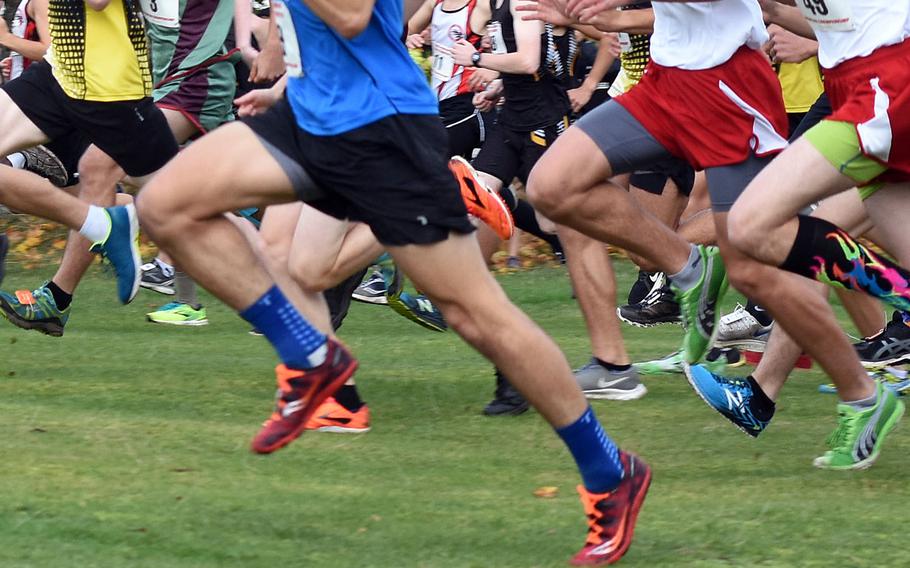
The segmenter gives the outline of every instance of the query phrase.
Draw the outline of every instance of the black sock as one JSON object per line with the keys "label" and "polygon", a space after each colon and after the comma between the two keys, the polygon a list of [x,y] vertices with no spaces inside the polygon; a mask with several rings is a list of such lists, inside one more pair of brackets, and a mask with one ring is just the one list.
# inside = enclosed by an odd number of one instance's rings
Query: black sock
{"label": "black sock", "polygon": [[749,300],[745,309],[764,327],[770,326],[773,320],[770,314],[751,300]]}
{"label": "black sock", "polygon": [[358,411],[364,404],[360,397],[356,387],[356,385],[343,385],[336,393],[334,397],[340,405],[350,412],[354,413]]}
{"label": "black sock", "polygon": [[595,357],[596,362],[603,367],[610,371],[617,372],[626,371],[632,368],[630,364],[622,365],[616,365]]}
{"label": "black sock", "polygon": [[898,310],[910,311],[910,271],[859,243],[838,227],[821,219],[800,215],[798,219],[799,223],[797,235],[790,253],[780,268],[829,285],[863,291],[882,300]]}
{"label": "black sock", "polygon": [[51,292],[57,307],[60,311],[64,311],[70,306],[72,299],[72,294],[68,294],[52,281],[47,284],[47,289]]}
{"label": "black sock", "polygon": [[750,400],[750,408],[754,416],[758,419],[764,421],[769,421],[774,415],[776,404],[764,392],[761,387],[751,375],[746,378],[753,390],[753,395]]}
{"label": "black sock", "polygon": [[550,246],[554,253],[562,253],[562,247],[557,235],[548,233],[542,230],[537,220],[535,211],[531,205],[525,201],[519,199],[513,211],[513,215],[516,227],[537,237],[544,241]]}

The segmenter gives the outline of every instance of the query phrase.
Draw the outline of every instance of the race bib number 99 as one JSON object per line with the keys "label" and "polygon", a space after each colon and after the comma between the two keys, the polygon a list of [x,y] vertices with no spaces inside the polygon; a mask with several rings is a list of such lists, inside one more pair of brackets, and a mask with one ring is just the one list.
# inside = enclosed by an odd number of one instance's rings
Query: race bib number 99
{"label": "race bib number 99", "polygon": [[271,5],[271,12],[275,15],[275,19],[281,38],[284,54],[284,60],[288,77],[301,77],[303,73],[299,46],[295,29],[289,9],[283,0],[272,0]]}
{"label": "race bib number 99", "polygon": [[855,30],[855,23],[850,5],[850,0],[797,0],[797,5],[814,30],[825,32],[849,32]]}
{"label": "race bib number 99", "polygon": [[169,28],[179,28],[179,0],[140,0],[141,8],[146,21],[154,25]]}

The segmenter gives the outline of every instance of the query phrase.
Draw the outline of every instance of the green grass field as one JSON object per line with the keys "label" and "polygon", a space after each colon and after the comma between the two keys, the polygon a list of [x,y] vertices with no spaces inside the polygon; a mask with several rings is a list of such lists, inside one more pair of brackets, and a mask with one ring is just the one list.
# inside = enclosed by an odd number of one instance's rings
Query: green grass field
{"label": "green grass field", "polygon": [[[568,452],[536,413],[492,420],[479,414],[493,387],[491,367],[451,334],[430,334],[383,307],[356,304],[340,333],[361,359],[361,389],[373,412],[373,431],[366,435],[309,434],[271,457],[250,454],[247,443],[272,408],[274,355],[264,340],[247,335],[247,325],[227,309],[209,301],[210,327],[166,329],[145,323],[143,314],[164,299],[145,290],[128,308],[116,305],[114,282],[94,273],[80,290],[65,337],[57,340],[0,323],[0,423],[3,435],[0,469],[0,567],[499,567],[562,566],[583,543],[585,523],[574,489],[579,480]],[[595,409],[616,441],[650,461],[655,476],[631,549],[620,566],[910,566],[904,531],[910,507],[910,433],[898,429],[877,464],[865,473],[825,473],[810,466],[834,424],[834,397],[815,393],[824,378],[819,372],[798,372],[784,392],[774,424],[759,440],[750,440],[705,406],[680,375],[647,378],[648,396],[636,402],[594,402]],[[543,268],[500,278],[511,297],[557,339],[574,365],[589,357],[584,328],[563,269]],[[678,345],[679,327],[654,330],[624,329],[630,350],[636,361],[665,355]],[[13,269],[4,289],[34,287],[48,274]],[[634,275],[627,262],[617,262],[623,292]],[[555,499],[538,499],[532,492],[540,486],[558,486]]]}

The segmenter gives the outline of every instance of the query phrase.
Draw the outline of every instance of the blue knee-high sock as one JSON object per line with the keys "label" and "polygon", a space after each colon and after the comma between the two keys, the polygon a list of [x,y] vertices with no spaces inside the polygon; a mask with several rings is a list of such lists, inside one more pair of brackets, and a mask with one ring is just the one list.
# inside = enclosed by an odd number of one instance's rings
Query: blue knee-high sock
{"label": "blue knee-high sock", "polygon": [[623,468],[620,460],[618,448],[607,435],[590,407],[584,413],[575,423],[556,430],[572,454],[578,466],[585,488],[592,493],[605,493],[613,490],[618,486],[623,476]]}
{"label": "blue knee-high sock", "polygon": [[273,286],[260,298],[249,307],[239,313],[242,317],[263,333],[276,350],[283,363],[290,368],[299,369],[308,369],[320,365],[325,359],[327,338],[304,319],[277,286]]}

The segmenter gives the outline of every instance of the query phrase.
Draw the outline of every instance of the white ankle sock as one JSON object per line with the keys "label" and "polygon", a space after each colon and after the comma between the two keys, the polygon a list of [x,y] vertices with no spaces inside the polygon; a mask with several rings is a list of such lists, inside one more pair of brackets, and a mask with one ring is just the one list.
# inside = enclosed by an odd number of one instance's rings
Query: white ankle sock
{"label": "white ankle sock", "polygon": [[91,205],[83,225],[79,232],[91,242],[94,243],[100,242],[106,239],[110,230],[110,219],[105,210],[101,207]]}

